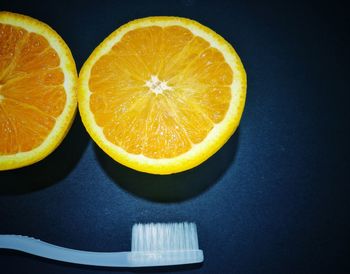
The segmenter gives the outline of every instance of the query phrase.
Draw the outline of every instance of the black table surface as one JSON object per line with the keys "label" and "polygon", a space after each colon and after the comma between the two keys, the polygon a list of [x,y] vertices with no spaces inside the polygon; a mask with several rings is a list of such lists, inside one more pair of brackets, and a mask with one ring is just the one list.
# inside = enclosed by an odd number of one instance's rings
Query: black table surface
{"label": "black table surface", "polygon": [[[197,265],[132,270],[133,272],[232,273],[350,273],[349,265],[346,260],[350,253],[349,186],[350,155],[349,146],[349,33],[346,27],[346,9],[334,1],[323,3],[297,3],[293,1],[281,1],[268,4],[264,1],[198,1],[194,0],[172,1],[25,1],[1,0],[0,9],[26,14],[47,23],[59,33],[70,47],[79,70],[93,49],[111,32],[129,20],[154,15],[173,15],[191,18],[211,28],[232,43],[240,56],[248,74],[247,102],[239,129],[220,151],[203,164],[189,171],[173,175],[157,176],[134,171],[115,162],[96,146],[85,130],[78,114],[70,131],[59,148],[44,160],[31,166],[11,171],[0,172],[0,233],[29,235],[51,243],[72,248],[95,251],[126,251],[130,249],[131,226],[136,222],[164,222],[193,221],[197,223],[200,247],[204,250],[205,262]],[[40,258],[18,252],[0,250],[0,273],[122,273],[130,270],[92,267],[67,264]]]}

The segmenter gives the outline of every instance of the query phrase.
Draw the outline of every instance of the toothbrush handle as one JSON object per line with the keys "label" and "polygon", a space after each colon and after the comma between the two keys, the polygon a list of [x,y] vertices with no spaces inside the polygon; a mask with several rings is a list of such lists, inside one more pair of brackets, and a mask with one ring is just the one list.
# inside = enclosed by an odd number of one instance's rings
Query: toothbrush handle
{"label": "toothbrush handle", "polygon": [[34,255],[59,261],[88,265],[101,266],[113,266],[126,267],[130,266],[129,257],[129,252],[93,252],[70,249],[50,244],[31,237],[16,235],[0,235],[0,249],[10,249],[25,252]]}

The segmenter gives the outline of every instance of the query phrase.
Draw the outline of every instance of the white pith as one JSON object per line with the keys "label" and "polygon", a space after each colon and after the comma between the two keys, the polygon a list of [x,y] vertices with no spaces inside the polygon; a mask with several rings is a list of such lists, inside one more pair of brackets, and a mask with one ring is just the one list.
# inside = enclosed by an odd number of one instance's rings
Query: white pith
{"label": "white pith", "polygon": [[158,95],[163,93],[163,91],[168,90],[172,90],[173,88],[168,86],[166,81],[162,81],[158,79],[158,76],[152,75],[150,79],[151,80],[147,80],[145,86],[146,86],[151,90],[149,91],[153,92]]}

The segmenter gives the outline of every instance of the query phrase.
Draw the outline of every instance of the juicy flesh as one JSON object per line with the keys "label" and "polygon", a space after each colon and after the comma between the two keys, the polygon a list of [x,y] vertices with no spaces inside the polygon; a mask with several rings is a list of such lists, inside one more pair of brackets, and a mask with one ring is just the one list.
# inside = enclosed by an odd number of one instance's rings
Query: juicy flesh
{"label": "juicy flesh", "polygon": [[226,62],[222,54],[201,37],[195,35],[186,28],[178,26],[161,27],[153,26],[129,31],[122,38],[111,50],[97,61],[92,68],[89,83],[89,88],[91,92],[90,107],[98,126],[102,128],[105,136],[109,141],[133,154],[141,154],[150,158],[171,158],[182,154],[188,151],[196,144],[202,142],[215,125],[223,120],[229,107],[231,96],[231,86],[233,78],[233,71]]}
{"label": "juicy flesh", "polygon": [[66,99],[66,95],[63,87],[64,77],[62,70],[59,66],[60,60],[56,52],[44,37],[35,33],[29,32],[22,28],[0,23],[0,155],[9,155],[29,151],[39,146],[45,139],[54,127],[56,119],[63,111]]}

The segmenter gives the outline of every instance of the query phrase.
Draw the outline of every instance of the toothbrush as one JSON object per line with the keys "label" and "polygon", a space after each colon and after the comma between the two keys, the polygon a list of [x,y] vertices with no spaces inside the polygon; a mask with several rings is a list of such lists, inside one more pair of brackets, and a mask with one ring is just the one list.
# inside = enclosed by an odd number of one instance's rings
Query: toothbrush
{"label": "toothbrush", "polygon": [[0,249],[8,249],[17,250],[38,256],[55,260],[72,263],[97,266],[118,267],[145,267],[175,265],[199,263],[204,261],[203,251],[199,249],[198,244],[197,229],[195,223],[182,222],[184,223],[165,223],[133,224],[132,231],[131,252],[94,252],[71,249],[50,244],[31,237],[18,235],[0,235]]}

